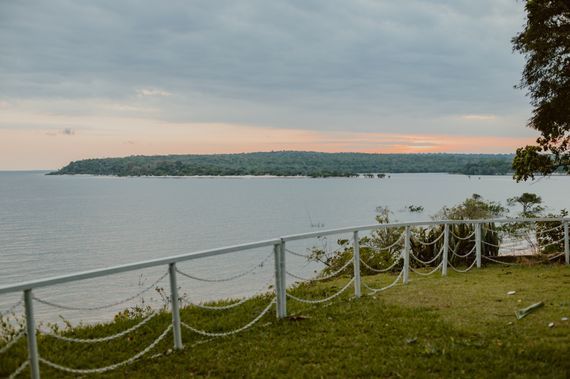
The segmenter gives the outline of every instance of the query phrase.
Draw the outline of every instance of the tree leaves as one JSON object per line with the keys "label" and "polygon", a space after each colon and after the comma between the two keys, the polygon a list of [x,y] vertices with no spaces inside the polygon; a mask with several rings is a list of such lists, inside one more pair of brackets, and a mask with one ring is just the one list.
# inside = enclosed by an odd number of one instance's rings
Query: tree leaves
{"label": "tree leaves", "polygon": [[536,172],[546,176],[558,170],[570,175],[570,3],[566,0],[543,0],[539,1],[527,0],[525,7],[527,14],[527,22],[523,31],[512,39],[513,49],[524,55],[526,62],[519,88],[527,88],[534,110],[529,122],[528,126],[539,131],[541,135],[537,140],[537,145],[517,149],[516,156],[513,162],[516,181],[533,179]]}

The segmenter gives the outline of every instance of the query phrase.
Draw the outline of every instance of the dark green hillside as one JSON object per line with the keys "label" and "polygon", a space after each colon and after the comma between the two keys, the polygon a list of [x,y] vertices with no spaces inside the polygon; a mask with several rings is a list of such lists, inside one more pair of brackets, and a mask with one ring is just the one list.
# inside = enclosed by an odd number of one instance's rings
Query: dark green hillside
{"label": "dark green hillside", "polygon": [[513,155],[469,154],[376,154],[354,153],[334,153],[282,151],[231,154],[196,155],[140,156],[117,158],[90,159],[73,162],[52,174],[57,175],[70,174],[110,175],[119,176],[142,176],[247,175],[303,176],[318,177],[348,177],[363,173],[456,173],[470,175],[493,175],[511,173]]}

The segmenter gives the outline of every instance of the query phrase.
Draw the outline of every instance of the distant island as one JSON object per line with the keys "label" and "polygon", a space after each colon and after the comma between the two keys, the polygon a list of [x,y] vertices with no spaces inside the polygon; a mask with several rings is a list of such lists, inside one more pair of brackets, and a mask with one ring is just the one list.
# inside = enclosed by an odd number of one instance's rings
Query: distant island
{"label": "distant island", "polygon": [[73,175],[80,174],[114,176],[243,176],[247,175],[260,176],[266,175],[281,176],[330,177],[351,177],[369,173],[444,173],[474,175],[504,175],[512,172],[513,154],[447,154],[441,153],[419,154],[386,154],[309,152],[299,151],[277,151],[231,154],[193,155],[135,156],[112,158],[89,159],[72,162],[58,170],[47,175]]}

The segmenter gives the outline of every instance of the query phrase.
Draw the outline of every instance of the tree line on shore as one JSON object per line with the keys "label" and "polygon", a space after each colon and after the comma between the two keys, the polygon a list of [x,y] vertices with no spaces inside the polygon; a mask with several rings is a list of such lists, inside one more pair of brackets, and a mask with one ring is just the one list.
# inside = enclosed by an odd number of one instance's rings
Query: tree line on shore
{"label": "tree line on shore", "polygon": [[365,173],[447,173],[471,175],[504,175],[512,172],[513,155],[501,154],[379,154],[353,153],[332,153],[288,151],[232,154],[192,155],[134,156],[115,158],[88,159],[72,162],[59,170],[49,173],[55,175],[78,174],[122,176],[202,176],[264,175],[287,176],[330,177],[350,177]]}

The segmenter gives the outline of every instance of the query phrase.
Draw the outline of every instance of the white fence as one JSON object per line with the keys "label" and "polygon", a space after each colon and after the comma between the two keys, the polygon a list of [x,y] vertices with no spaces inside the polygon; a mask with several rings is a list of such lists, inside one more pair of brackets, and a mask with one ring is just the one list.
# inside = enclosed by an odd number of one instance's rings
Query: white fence
{"label": "white fence", "polygon": [[[497,229],[488,229],[487,225],[504,224],[525,225],[536,234],[556,231],[562,238],[541,244],[559,246],[563,243],[564,251],[553,257],[564,256],[566,265],[570,264],[569,218],[535,218],[527,219],[455,220],[389,224],[377,224],[292,235],[269,240],[174,256],[51,278],[31,281],[0,287],[0,295],[22,291],[23,298],[6,310],[0,312],[0,317],[13,312],[23,305],[26,323],[25,327],[0,349],[0,355],[9,353],[10,349],[24,337],[27,341],[28,358],[9,377],[16,377],[29,366],[32,378],[40,378],[40,364],[73,374],[101,373],[115,369],[133,362],[150,351],[172,331],[174,349],[183,349],[181,329],[185,328],[195,333],[210,337],[221,337],[241,332],[252,326],[275,306],[277,319],[287,317],[287,299],[310,304],[329,302],[353,286],[355,298],[360,298],[362,287],[374,293],[386,290],[401,282],[405,284],[409,282],[411,272],[420,275],[429,275],[439,272],[445,276],[450,268],[458,272],[466,272],[474,267],[481,268],[483,258],[496,263],[511,264],[484,254],[487,249],[504,249],[514,251],[529,251],[536,248],[536,236],[508,233],[507,239],[497,239],[497,243],[486,242],[481,236],[490,233],[498,233]],[[151,289],[165,276],[169,276],[170,300],[172,322],[150,345],[127,360],[96,369],[81,369],[65,367],[39,356],[36,335],[44,332],[37,330],[34,317],[34,302],[63,309],[97,310],[125,303]],[[258,316],[240,328],[226,332],[211,332],[199,329],[181,321],[177,275],[207,282],[224,282],[248,275],[272,257],[274,262],[274,297]],[[312,281],[316,278],[306,278],[287,270],[286,259],[288,255],[307,258],[305,254],[289,247],[296,242],[343,234],[351,235],[350,242],[351,259],[336,271],[319,277],[320,281],[343,273],[351,265],[353,269],[352,279],[336,293],[324,299],[303,299],[287,290],[287,275],[295,281]],[[88,307],[75,307],[58,304],[36,297],[33,291],[40,288],[143,269],[165,265],[169,269],[159,279],[127,299],[107,305]],[[243,272],[227,278],[202,278],[186,273],[177,267],[177,263],[261,248],[272,250],[261,263]],[[391,228],[404,231],[391,246],[360,246],[363,234]],[[152,312],[137,324],[115,335],[92,339],[71,338],[55,333],[49,333],[50,337],[74,343],[101,343],[125,336],[146,324],[159,313]],[[394,261],[385,267],[373,267],[360,256],[361,248],[381,250],[398,249]],[[361,268],[373,273],[385,273],[401,266],[400,272],[390,284],[381,288],[372,287],[361,279]],[[413,227],[432,227],[443,226],[441,233],[428,242],[413,236]],[[412,242],[427,246],[437,246],[439,251],[426,261],[415,254],[412,248]],[[216,306],[204,304],[192,304],[201,308],[214,311],[235,308],[249,299],[245,298],[227,305]],[[451,228],[462,225],[468,226],[474,231],[464,236],[456,235]],[[451,262],[454,257],[460,259],[473,259],[465,268],[455,267]],[[471,243],[469,251],[461,253],[456,249],[463,240]],[[549,223],[550,228],[537,231],[535,227],[536,223]],[[517,237],[527,243],[521,249],[513,242]],[[420,266],[430,267],[428,271],[418,270]],[[455,241],[455,247],[451,247],[451,240]]]}

